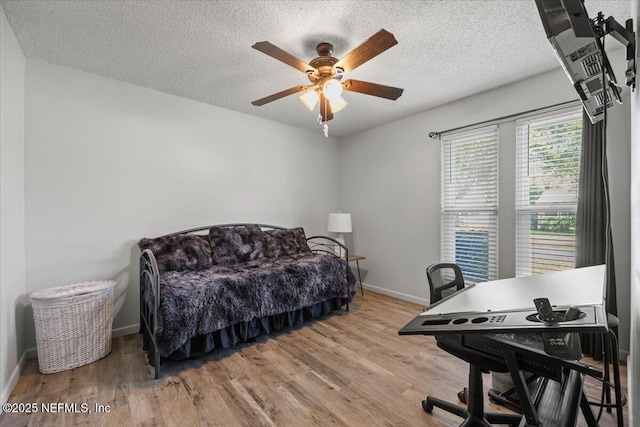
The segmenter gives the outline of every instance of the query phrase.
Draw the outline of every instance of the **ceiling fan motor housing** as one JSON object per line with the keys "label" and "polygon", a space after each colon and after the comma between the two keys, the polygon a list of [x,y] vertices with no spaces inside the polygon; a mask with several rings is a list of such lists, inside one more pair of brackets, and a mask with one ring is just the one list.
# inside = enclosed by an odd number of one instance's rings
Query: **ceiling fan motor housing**
{"label": "ceiling fan motor housing", "polygon": [[340,80],[344,74],[343,70],[338,68],[334,68],[334,66],[339,60],[331,56],[333,52],[333,45],[327,42],[317,44],[316,51],[319,56],[309,62],[309,65],[315,68],[316,72],[307,72],[308,79],[313,83],[317,83],[321,80],[327,80],[327,78],[335,78]]}
{"label": "ceiling fan motor housing", "polygon": [[333,53],[333,47],[331,43],[326,42],[322,42],[317,45],[316,50],[318,56],[331,56]]}

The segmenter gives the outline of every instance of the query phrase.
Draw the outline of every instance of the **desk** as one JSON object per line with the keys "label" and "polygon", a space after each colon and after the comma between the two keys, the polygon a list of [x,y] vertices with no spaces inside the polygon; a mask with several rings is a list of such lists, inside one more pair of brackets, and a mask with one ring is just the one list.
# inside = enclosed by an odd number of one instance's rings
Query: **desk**
{"label": "desk", "polygon": [[358,278],[360,285],[362,295],[364,295],[363,293],[363,289],[360,271],[359,264],[359,260],[363,260],[367,258],[365,256],[355,255],[349,255],[348,259],[348,263],[349,262],[355,261],[357,266]]}
{"label": "desk", "polygon": [[[536,426],[540,418],[527,389],[521,371],[523,366],[530,370],[540,368],[540,375],[556,380],[562,368],[601,377],[600,372],[592,372],[581,364],[552,356],[542,351],[530,349],[486,334],[499,334],[556,333],[583,332],[602,333],[607,331],[607,317],[604,309],[605,265],[532,276],[506,279],[480,283],[467,287],[435,303],[400,330],[399,335],[437,335],[439,347],[470,363],[469,390],[476,389],[474,405],[469,405],[468,415],[482,420],[482,377],[474,363],[501,362],[507,365],[528,423]],[[557,311],[564,311],[571,305],[577,306],[583,314],[578,319],[550,324],[540,322],[532,299],[546,296]],[[597,425],[583,392],[581,378],[575,375],[573,383],[576,398],[572,402],[573,407],[579,403],[589,426]],[[428,397],[423,403],[424,410],[429,412],[432,402],[439,402],[437,398]],[[553,372],[546,372],[543,368],[552,368]],[[561,396],[563,390],[559,389],[557,396]]]}
{"label": "desk", "polygon": [[[479,283],[467,287],[435,303],[399,331],[401,335],[419,334],[424,335],[449,334],[462,334],[562,332],[607,333],[607,317],[603,303],[605,276],[605,266],[601,265],[532,276],[504,279]],[[531,320],[531,316],[538,314],[532,300],[541,297],[547,297],[556,310],[566,310],[571,304],[576,306],[585,314],[577,320],[550,325]]]}

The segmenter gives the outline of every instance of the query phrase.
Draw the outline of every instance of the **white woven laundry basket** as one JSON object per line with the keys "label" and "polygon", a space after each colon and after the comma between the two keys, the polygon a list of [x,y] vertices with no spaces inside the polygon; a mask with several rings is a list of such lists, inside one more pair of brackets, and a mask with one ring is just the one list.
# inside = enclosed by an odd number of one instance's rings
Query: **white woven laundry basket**
{"label": "white woven laundry basket", "polygon": [[113,292],[116,281],[95,281],[54,287],[35,292],[30,295],[35,323],[39,371],[46,374],[63,371],[84,365],[105,357],[111,350],[111,344],[113,309]]}

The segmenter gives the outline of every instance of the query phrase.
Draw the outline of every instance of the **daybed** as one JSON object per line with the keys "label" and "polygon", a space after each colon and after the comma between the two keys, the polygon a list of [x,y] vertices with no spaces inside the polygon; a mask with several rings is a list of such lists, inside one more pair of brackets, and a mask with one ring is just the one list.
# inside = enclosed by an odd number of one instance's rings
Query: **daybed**
{"label": "daybed", "polygon": [[[347,248],[335,240],[324,236],[306,237],[302,228],[289,229],[259,224],[225,224],[182,231],[157,238],[140,240],[140,302],[141,332],[150,363],[155,366],[155,376],[159,379],[161,362],[198,356],[218,348],[226,348],[296,324],[305,320],[328,314],[349,304],[356,293],[355,277],[346,261],[348,254]],[[333,249],[340,246],[347,255],[345,259],[338,257]]]}

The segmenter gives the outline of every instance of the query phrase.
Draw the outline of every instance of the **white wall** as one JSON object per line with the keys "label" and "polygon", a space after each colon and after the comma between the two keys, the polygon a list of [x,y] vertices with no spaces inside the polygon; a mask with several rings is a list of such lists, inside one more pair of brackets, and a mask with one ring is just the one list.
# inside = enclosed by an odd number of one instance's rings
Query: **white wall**
{"label": "white wall", "polygon": [[[308,234],[324,232],[327,214],[337,208],[337,182],[335,176],[336,141],[317,132],[310,132],[151,90],[35,60],[28,59],[26,69],[26,224],[27,292],[62,284],[112,278],[119,280],[118,289],[126,289],[124,305],[114,321],[115,333],[133,333],[139,320],[137,262],[137,240],[199,226],[233,222],[256,222],[286,226],[304,226]],[[26,348],[35,347],[32,319],[27,315]]]}
{"label": "white wall", "polygon": [[25,288],[24,199],[25,195],[24,182],[24,126],[25,58],[2,9],[0,8],[0,243],[0,403],[5,403],[19,376],[21,359],[24,352],[24,298]]}
{"label": "white wall", "polygon": [[[455,102],[347,138],[339,144],[341,194],[340,209],[352,213],[353,229],[351,244],[354,252],[368,258],[360,264],[364,282],[372,289],[427,305],[428,291],[425,270],[427,266],[440,260],[440,141],[428,137],[429,132],[450,129],[576,99],[576,94],[561,69],[541,75]],[[611,193],[619,315],[621,322],[621,348],[627,352],[629,348],[629,272],[630,252],[629,181],[630,173],[629,150],[629,98],[626,90],[625,104],[609,111],[609,152]],[[515,187],[515,125],[508,123],[501,126],[499,147],[500,165],[500,214],[499,277],[513,277],[515,273],[515,213],[513,209]],[[612,54],[614,65],[624,66],[622,51]]]}
{"label": "white wall", "polygon": [[[631,284],[630,299],[631,303],[630,322],[630,351],[628,361],[629,426],[640,425],[640,77],[636,76],[637,86],[631,97],[631,188],[630,192],[631,198],[631,255],[630,278]],[[637,41],[640,33],[640,2],[636,1],[631,4],[631,16],[634,21]],[[636,48],[636,64],[640,64],[640,49]]]}

